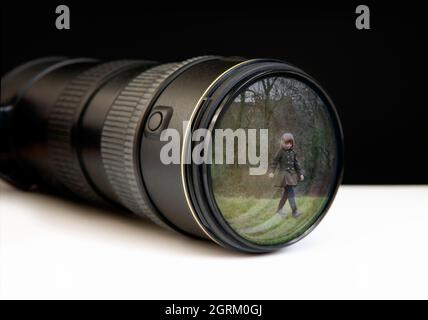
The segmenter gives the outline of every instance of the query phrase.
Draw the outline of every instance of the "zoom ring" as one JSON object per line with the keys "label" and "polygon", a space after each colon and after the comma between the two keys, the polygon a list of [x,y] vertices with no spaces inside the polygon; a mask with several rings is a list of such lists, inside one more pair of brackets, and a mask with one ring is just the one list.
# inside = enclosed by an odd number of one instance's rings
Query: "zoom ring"
{"label": "zoom ring", "polygon": [[147,217],[160,226],[171,229],[150,203],[144,186],[141,181],[142,180],[138,162],[140,145],[137,141],[140,127],[144,125],[143,122],[152,100],[162,82],[182,67],[203,58],[194,58],[183,62],[160,65],[145,71],[130,82],[117,97],[111,108],[104,124],[101,147],[104,167],[107,175],[120,203],[139,216]]}
{"label": "zoom ring", "polygon": [[48,148],[50,164],[56,179],[63,186],[74,194],[96,203],[104,203],[104,201],[94,190],[86,178],[79,160],[73,135],[74,128],[87,102],[100,83],[116,72],[127,66],[135,65],[136,61],[124,60],[119,60],[98,65],[87,70],[81,73],[68,83],[58,98],[50,113],[48,131]]}

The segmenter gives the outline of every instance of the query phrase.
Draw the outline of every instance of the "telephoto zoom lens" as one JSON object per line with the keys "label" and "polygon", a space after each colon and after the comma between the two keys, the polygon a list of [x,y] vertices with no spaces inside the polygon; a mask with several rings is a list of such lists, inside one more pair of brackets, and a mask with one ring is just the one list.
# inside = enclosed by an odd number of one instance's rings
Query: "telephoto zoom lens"
{"label": "telephoto zoom lens", "polygon": [[214,56],[203,56],[180,62],[162,64],[151,61],[124,60],[104,62],[86,58],[74,59],[59,57],[43,58],[21,65],[4,76],[1,81],[0,134],[1,143],[0,158],[1,177],[18,188],[49,190],[100,205],[122,208],[168,229],[177,231],[193,237],[209,239],[224,247],[251,253],[269,252],[294,243],[310,233],[324,216],[332,203],[342,178],[343,168],[343,137],[339,119],[331,100],[318,83],[305,72],[283,61],[264,59],[227,58]]}

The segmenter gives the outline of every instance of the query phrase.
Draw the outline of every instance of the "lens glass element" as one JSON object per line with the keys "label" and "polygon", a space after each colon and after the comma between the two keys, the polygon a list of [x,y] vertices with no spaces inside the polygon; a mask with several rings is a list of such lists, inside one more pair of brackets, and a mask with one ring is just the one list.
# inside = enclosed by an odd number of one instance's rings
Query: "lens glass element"
{"label": "lens glass element", "polygon": [[272,75],[247,83],[233,95],[219,112],[213,134],[213,158],[208,170],[210,179],[213,202],[226,223],[241,237],[253,243],[261,245],[276,245],[290,241],[300,236],[314,224],[323,213],[337,181],[338,135],[332,117],[331,109],[320,95],[302,80],[282,75]]}

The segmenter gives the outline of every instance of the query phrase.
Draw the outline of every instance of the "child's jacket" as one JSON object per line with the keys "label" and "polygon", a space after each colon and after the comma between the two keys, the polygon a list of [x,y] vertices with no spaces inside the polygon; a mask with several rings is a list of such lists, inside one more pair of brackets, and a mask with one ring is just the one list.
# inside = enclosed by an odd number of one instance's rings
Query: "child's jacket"
{"label": "child's jacket", "polygon": [[288,185],[293,186],[297,185],[299,180],[300,175],[304,174],[299,162],[297,158],[296,152],[292,149],[287,150],[281,147],[275,156],[271,164],[271,170],[273,171],[279,168],[279,178],[274,180],[275,186],[280,187],[284,187]]}

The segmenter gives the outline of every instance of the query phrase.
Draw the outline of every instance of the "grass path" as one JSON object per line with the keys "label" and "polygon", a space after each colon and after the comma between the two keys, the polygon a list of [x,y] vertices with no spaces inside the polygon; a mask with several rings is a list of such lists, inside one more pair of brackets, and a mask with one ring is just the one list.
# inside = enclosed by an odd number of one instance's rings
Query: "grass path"
{"label": "grass path", "polygon": [[326,200],[321,197],[296,197],[297,205],[302,214],[298,219],[292,217],[288,201],[285,206],[285,216],[276,215],[276,209],[280,198],[269,199],[263,198],[259,199],[255,198],[231,197],[218,197],[217,202],[226,220],[237,233],[248,240],[261,244],[274,244],[290,240],[299,235],[305,230],[307,226],[313,223]]}

